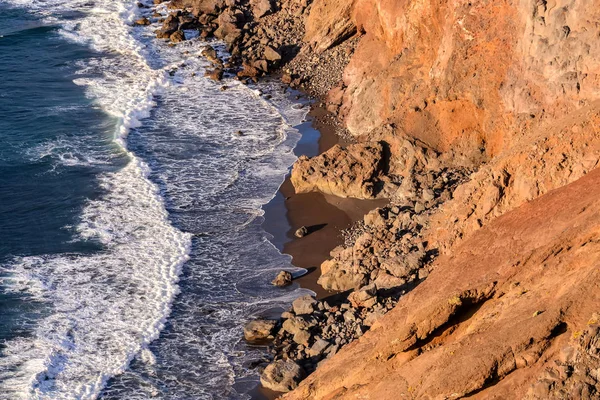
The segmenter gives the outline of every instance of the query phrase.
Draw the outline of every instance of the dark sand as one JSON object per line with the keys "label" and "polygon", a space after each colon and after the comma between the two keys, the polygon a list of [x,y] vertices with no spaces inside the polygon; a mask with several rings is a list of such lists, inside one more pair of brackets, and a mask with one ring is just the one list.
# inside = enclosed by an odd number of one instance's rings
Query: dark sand
{"label": "dark sand", "polygon": [[[346,199],[319,193],[296,194],[288,176],[274,199],[264,207],[265,217],[263,228],[274,236],[273,242],[282,252],[292,256],[294,266],[309,270],[307,274],[295,280],[301,287],[314,291],[319,299],[332,295],[317,284],[320,273],[320,264],[328,258],[330,251],[337,246],[343,244],[342,230],[349,228],[354,222],[363,218],[370,210],[386,205],[388,200],[366,200]],[[343,145],[331,126],[319,122],[317,118],[325,113],[322,108],[314,108],[310,114],[311,120],[301,127],[302,139],[295,149],[296,155],[314,156],[322,153],[339,143]],[[307,226],[312,233],[302,238],[296,238],[293,233],[302,226]]]}
{"label": "dark sand", "polygon": [[[294,266],[308,270],[307,274],[295,280],[301,287],[314,291],[320,299],[335,294],[325,290],[316,283],[321,274],[320,266],[322,262],[328,259],[330,251],[344,242],[340,232],[348,228],[371,210],[388,204],[388,200],[367,200],[345,199],[319,193],[296,194],[288,176],[274,199],[264,207],[265,217],[263,228],[273,236],[272,242],[284,253],[292,256]],[[300,127],[302,138],[295,149],[295,154],[313,156],[323,153],[338,143],[343,144],[330,125],[319,122],[318,118],[327,113],[324,109],[317,107],[311,110],[309,120]],[[254,400],[273,400],[280,394],[259,386],[250,394]],[[294,233],[301,225],[313,230],[310,234],[302,238],[295,238]]]}

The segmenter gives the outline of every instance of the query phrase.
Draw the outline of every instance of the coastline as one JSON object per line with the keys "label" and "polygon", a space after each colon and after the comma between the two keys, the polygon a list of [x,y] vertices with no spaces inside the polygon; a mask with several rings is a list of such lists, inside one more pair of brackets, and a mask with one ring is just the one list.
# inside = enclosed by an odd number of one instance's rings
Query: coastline
{"label": "coastline", "polygon": [[[273,236],[273,242],[282,253],[292,256],[292,263],[295,267],[307,269],[307,273],[293,281],[299,285],[316,293],[317,299],[323,299],[335,294],[324,289],[317,282],[321,274],[320,267],[322,262],[330,258],[330,251],[344,242],[341,232],[363,218],[369,211],[388,204],[389,200],[363,200],[337,197],[316,192],[296,195],[289,173],[274,199],[264,207],[265,212],[263,228]],[[323,121],[323,117],[329,113],[316,101],[312,107],[307,121],[300,130],[303,138],[294,149],[296,156],[307,155],[311,157],[322,154],[337,144],[345,145],[344,139],[335,133],[335,127]],[[314,231],[303,238],[294,237],[295,231],[302,226],[313,227]]]}
{"label": "coastline", "polygon": [[[390,202],[386,199],[374,200],[364,200],[338,197],[317,192],[302,194],[296,194],[288,174],[272,201],[262,207],[265,211],[263,229],[272,235],[272,242],[282,253],[292,256],[292,264],[296,267],[306,269],[307,273],[293,280],[300,287],[314,292],[318,300],[336,296],[337,292],[329,292],[317,283],[321,273],[321,263],[330,258],[330,253],[335,247],[343,244],[342,231],[349,228],[373,209],[384,206]],[[330,114],[317,99],[311,107],[307,120],[300,129],[302,138],[293,151],[297,156],[306,155],[312,157],[322,154],[337,144],[348,144],[336,132],[335,126],[323,121],[323,117]],[[253,400],[274,400],[282,394],[266,388],[259,383],[256,388],[248,393]],[[319,228],[301,239],[294,235],[296,229],[303,226]]]}

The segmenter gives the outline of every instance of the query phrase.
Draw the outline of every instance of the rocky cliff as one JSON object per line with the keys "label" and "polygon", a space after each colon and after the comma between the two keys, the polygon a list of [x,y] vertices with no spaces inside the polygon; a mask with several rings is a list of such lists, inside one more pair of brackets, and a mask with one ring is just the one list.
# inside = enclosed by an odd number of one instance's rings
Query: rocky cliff
{"label": "rocky cliff", "polygon": [[574,183],[554,191],[499,218],[453,249],[452,254],[438,259],[435,269],[423,283],[399,301],[398,305],[359,340],[347,346],[325,363],[297,389],[283,399],[338,399],[461,398],[469,395],[474,398],[591,399],[599,396],[600,338],[600,202],[595,189],[600,188],[600,171],[596,171]]}
{"label": "rocky cliff", "polygon": [[[598,316],[600,301],[594,293],[598,287],[598,209],[600,146],[599,62],[600,6],[599,2],[526,0],[490,2],[411,0],[349,0],[339,1],[315,0],[306,19],[305,43],[316,54],[323,54],[354,35],[357,44],[343,73],[343,81],[327,94],[327,109],[338,114],[352,136],[361,143],[383,142],[387,149],[386,176],[392,205],[369,214],[350,242],[334,250],[322,267],[321,285],[332,290],[355,290],[348,300],[359,322],[371,327],[367,335],[348,339],[349,345],[326,361],[286,399],[405,398],[599,398]],[[376,301],[388,296],[392,287],[399,291],[392,302],[398,305],[375,325],[365,323],[381,310]],[[324,184],[342,170],[323,171],[322,159],[300,161],[321,174]],[[341,319],[339,332],[352,331],[355,326]],[[345,188],[365,181],[359,177]]]}
{"label": "rocky cliff", "polygon": [[553,0],[488,1],[374,0],[316,0],[308,19],[306,40],[318,50],[355,30],[362,36],[354,54],[344,72],[341,103],[339,91],[333,92],[331,102],[340,103],[342,117],[353,135],[363,136],[385,124],[393,124],[399,132],[418,139],[440,151],[454,150],[476,160],[481,156],[487,160],[508,148],[527,132],[550,121],[559,119],[599,98],[600,45],[597,26],[600,10],[596,1]]}
{"label": "rocky cliff", "polygon": [[198,29],[202,38],[214,37],[225,42],[232,57],[224,63],[210,46],[204,54],[216,67],[207,75],[218,81],[227,73],[249,84],[270,72],[280,73],[284,83],[321,97],[328,110],[340,121],[352,144],[337,146],[314,158],[300,157],[290,176],[297,193],[316,191],[341,197],[389,199],[390,205],[372,211],[346,234],[345,244],[334,249],[321,267],[320,285],[334,292],[347,292],[335,302],[302,297],[276,322],[267,322],[261,336],[274,338],[274,361],[265,369],[261,380],[266,386],[283,391],[293,390],[284,399],[504,398],[569,399],[600,398],[600,273],[600,201],[600,0],[500,0],[494,1],[438,0],[171,0],[172,15],[135,22],[163,24],[156,34],[175,43],[185,39],[185,29]]}

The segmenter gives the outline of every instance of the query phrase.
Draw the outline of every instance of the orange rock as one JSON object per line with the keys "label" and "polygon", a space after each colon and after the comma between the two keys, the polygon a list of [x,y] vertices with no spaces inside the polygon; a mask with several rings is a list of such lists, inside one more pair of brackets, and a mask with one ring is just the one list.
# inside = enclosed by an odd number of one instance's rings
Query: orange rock
{"label": "orange rock", "polygon": [[559,0],[553,3],[506,0],[491,2],[479,2],[415,0],[348,0],[338,1],[316,0],[306,23],[307,29],[306,40],[319,50],[330,47],[340,35],[341,27],[354,26],[364,34],[344,73],[344,100],[340,111],[351,133],[358,136],[367,134],[385,124],[394,123],[398,131],[420,140],[439,151],[452,150],[478,162],[482,151],[488,159],[508,148],[523,134],[536,129],[549,120],[560,119],[600,98],[600,43],[597,39],[596,21],[600,18],[600,8],[597,1],[571,3],[566,0]]}
{"label": "orange rock", "polygon": [[299,399],[368,398],[376,399],[421,398],[451,398],[471,395],[475,398],[583,398],[600,390],[593,374],[599,366],[597,355],[600,351],[600,327],[598,323],[600,271],[600,198],[596,189],[600,188],[600,170],[595,170],[574,183],[553,191],[504,215],[478,231],[454,249],[451,255],[440,257],[427,280],[402,298],[395,309],[377,321],[369,332],[324,363],[294,391],[284,396],[285,400]]}

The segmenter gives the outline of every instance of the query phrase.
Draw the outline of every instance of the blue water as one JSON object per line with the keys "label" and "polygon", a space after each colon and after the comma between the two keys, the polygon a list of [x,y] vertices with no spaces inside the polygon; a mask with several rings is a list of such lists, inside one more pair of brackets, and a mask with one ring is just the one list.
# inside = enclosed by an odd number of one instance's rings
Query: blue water
{"label": "blue water", "polygon": [[[73,234],[68,227],[76,223],[86,199],[98,197],[100,190],[94,178],[98,173],[117,169],[127,161],[112,142],[116,121],[105,114],[86,97],[83,88],[74,84],[75,61],[93,56],[89,49],[66,41],[58,33],[56,27],[46,26],[25,12],[0,6],[0,125],[0,233],[0,262],[5,265],[11,257],[58,253],[94,251],[98,246],[89,242],[71,241]],[[28,334],[28,324],[41,310],[39,304],[33,304],[20,295],[4,293],[0,299],[0,340]],[[75,165],[66,167],[56,163],[55,159],[60,151],[75,162],[79,157],[75,143],[84,143],[107,154],[106,163],[101,165]]]}
{"label": "blue water", "polygon": [[[293,149],[300,136],[294,128],[304,117],[274,84],[251,89],[229,79],[226,92],[202,75],[207,62],[197,56],[204,45],[195,39],[173,48],[153,40],[153,27],[134,28],[127,24],[141,13],[135,2],[123,0],[16,2],[0,6],[0,210],[0,399],[147,399],[242,399],[257,383],[257,373],[248,365],[264,356],[264,350],[246,346],[240,338],[244,320],[284,305],[302,292],[296,287],[278,291],[268,283],[279,268],[291,268],[289,256],[281,255],[262,226],[262,206],[271,200],[294,159]],[[274,98],[268,102],[257,89],[270,92]],[[245,136],[232,135],[241,129]]]}

